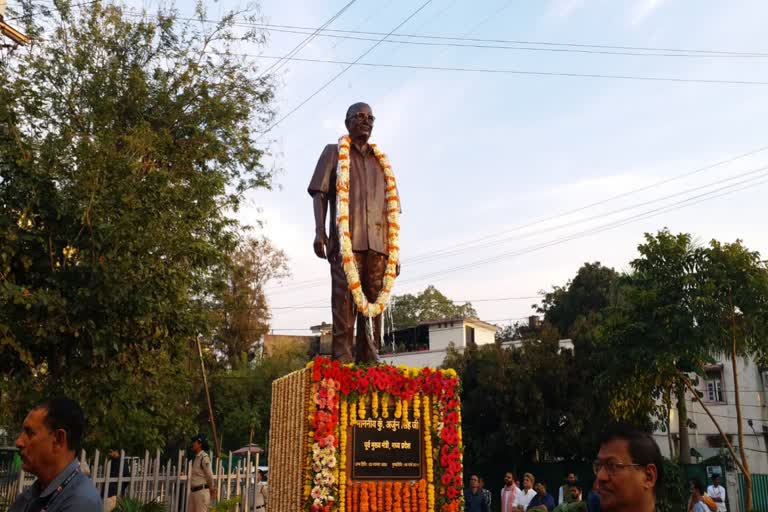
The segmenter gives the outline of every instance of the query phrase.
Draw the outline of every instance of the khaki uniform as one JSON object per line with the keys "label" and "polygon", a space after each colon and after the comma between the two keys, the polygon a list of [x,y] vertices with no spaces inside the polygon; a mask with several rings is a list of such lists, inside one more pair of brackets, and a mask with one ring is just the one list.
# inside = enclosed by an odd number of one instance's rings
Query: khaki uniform
{"label": "khaki uniform", "polygon": [[[213,478],[210,457],[204,451],[200,451],[195,457],[192,463],[192,468],[190,476],[190,493],[188,507],[188,512],[207,512],[210,505],[210,489],[213,489]],[[202,488],[196,491],[193,489],[203,486],[208,486],[208,488]]]}
{"label": "khaki uniform", "polygon": [[257,482],[255,487],[254,508],[255,512],[265,512],[268,494],[267,486],[266,482]]}

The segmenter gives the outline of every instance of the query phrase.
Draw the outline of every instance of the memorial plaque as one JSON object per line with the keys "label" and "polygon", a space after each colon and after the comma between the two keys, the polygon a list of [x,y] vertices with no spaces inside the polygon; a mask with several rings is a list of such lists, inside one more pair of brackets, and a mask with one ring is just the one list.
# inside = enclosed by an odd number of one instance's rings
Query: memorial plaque
{"label": "memorial plaque", "polygon": [[422,478],[423,454],[423,439],[422,426],[420,420],[413,420],[404,424],[398,419],[372,419],[358,420],[352,434],[353,439],[351,465],[353,479],[401,479],[414,480]]}

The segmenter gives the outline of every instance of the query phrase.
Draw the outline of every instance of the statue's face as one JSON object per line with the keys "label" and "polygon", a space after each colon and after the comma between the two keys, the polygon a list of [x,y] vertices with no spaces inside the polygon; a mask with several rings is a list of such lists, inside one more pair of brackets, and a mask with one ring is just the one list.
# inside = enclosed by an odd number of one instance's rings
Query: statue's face
{"label": "statue's face", "polygon": [[354,140],[362,140],[367,141],[371,135],[375,118],[369,105],[361,104],[356,106],[350,111],[345,123],[349,132],[350,137]]}

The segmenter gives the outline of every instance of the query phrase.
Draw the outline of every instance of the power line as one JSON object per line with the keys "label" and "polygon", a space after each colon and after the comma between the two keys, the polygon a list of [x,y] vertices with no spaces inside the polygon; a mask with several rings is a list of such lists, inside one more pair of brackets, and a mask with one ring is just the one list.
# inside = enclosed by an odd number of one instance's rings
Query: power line
{"label": "power line", "polygon": [[455,250],[445,250],[437,254],[433,254],[419,260],[411,260],[409,264],[419,264],[434,259],[457,255],[469,250],[475,250],[490,247],[510,241],[539,235],[545,233],[558,230],[569,227],[576,224],[580,224],[607,217],[619,213],[673,198],[679,196],[751,175],[762,172],[768,168],[768,165],[760,168],[719,180],[671,194],[650,200],[637,203],[607,212],[597,214],[575,221],[561,224],[538,230],[534,232],[526,234],[504,238],[482,244],[475,244],[468,247],[453,249]]}
{"label": "power line", "polygon": [[[747,57],[768,57],[768,53],[760,52],[744,52],[717,50],[687,49],[660,47],[649,47],[596,44],[574,43],[527,40],[494,39],[488,38],[472,38],[464,36],[453,36],[420,34],[396,33],[391,35],[395,37],[418,39],[454,41],[463,41],[479,43],[506,44],[531,45],[563,47],[586,48],[647,52],[658,52],[715,55],[724,55]],[[314,27],[272,24],[249,24],[249,26],[271,30],[277,29],[298,30],[315,30]],[[334,29],[327,29],[320,32],[330,32],[342,34],[353,34],[378,36],[384,34],[380,32]]]}
{"label": "power line", "polygon": [[[311,33],[317,31],[321,35],[328,33],[372,36],[388,36],[400,38],[451,41],[463,41],[475,43],[530,45],[628,51],[641,52],[698,54],[714,56],[753,57],[768,57],[768,52],[744,52],[725,50],[693,49],[686,49],[663,47],[650,47],[619,45],[576,43],[529,40],[500,39],[490,38],[475,38],[464,36],[437,35],[413,33],[386,33],[382,32],[342,29],[335,29],[294,25],[242,22],[232,22],[234,26],[257,28],[275,31],[303,31],[299,33]],[[221,23],[221,20],[198,17],[194,18],[177,16],[176,19],[184,21],[192,21],[213,24]],[[125,13],[134,16],[153,16],[149,14],[134,11]],[[387,42],[391,41],[387,37]]]}
{"label": "power line", "polygon": [[[533,221],[513,228],[457,244],[437,251],[438,253],[453,249],[500,236],[513,232],[518,231],[559,218],[567,216],[626,197],[630,195],[642,192],[708,171],[713,169],[768,150],[768,146],[764,146],[712,164],[697,168],[691,171],[687,172],[640,187],[636,188],[578,207]],[[430,252],[415,256],[411,261],[422,259],[425,256],[435,254],[435,250]]]}
{"label": "power line", "polygon": [[[580,78],[638,81],[706,84],[715,85],[737,85],[764,86],[768,85],[768,81],[704,79],[673,77],[656,77],[636,75],[621,75],[593,73],[554,72],[542,71],[491,68],[446,67],[442,66],[414,65],[404,64],[359,62],[362,57],[352,61],[347,61],[323,59],[316,59],[292,57],[288,60],[304,62],[346,65],[345,71],[354,66],[396,69],[421,70],[449,72],[477,73],[488,74],[503,74],[529,76]],[[284,117],[269,128],[266,133],[286,118],[321,91],[344,72],[341,72],[324,86]],[[254,54],[244,54],[232,53],[232,55],[269,59],[279,59],[283,57]]]}
{"label": "power line", "polygon": [[381,39],[370,47],[356,59],[349,63],[342,63],[348,65],[335,75],[314,92],[285,115],[268,127],[259,138],[260,139],[281,123],[292,115],[321,92],[329,86],[377,47],[381,44],[381,42],[409,21],[428,5],[433,0],[428,0],[406,18],[391,31]]}
{"label": "power line", "polygon": [[[621,50],[608,50],[547,46],[543,47],[490,43],[483,44],[467,42],[450,42],[450,40],[443,40],[439,42],[425,41],[417,41],[405,39],[387,39],[384,43],[393,44],[433,47],[448,47],[478,49],[565,53],[571,53],[595,55],[631,56],[648,57],[683,58],[725,58],[729,59],[740,58],[756,58],[761,59],[768,58],[768,54],[732,53],[692,53],[670,52],[665,53]],[[326,33],[320,33],[316,36],[340,40],[377,41],[372,37]],[[274,32],[299,35],[314,34],[303,30],[275,28],[271,27],[266,30]],[[392,37],[405,37],[395,35]]]}
{"label": "power line", "polygon": [[[517,300],[528,300],[539,299],[543,297],[543,295],[534,295],[532,296],[522,296],[514,297],[492,298],[468,299],[450,300],[453,304],[482,302],[495,302]],[[314,309],[327,309],[331,307],[330,305],[317,306],[305,305],[296,305],[292,306],[286,306],[270,307],[271,310]]]}
{"label": "power line", "polygon": [[[387,0],[386,3],[379,2],[378,8],[372,12],[361,22],[355,27],[356,30],[365,25],[369,21],[375,17],[379,15],[380,11],[384,9],[389,7],[393,0]],[[346,41],[339,39],[332,45],[331,50],[334,50]]]}
{"label": "power line", "polygon": [[[403,283],[435,278],[442,278],[447,274],[463,270],[469,270],[505,259],[526,254],[605,231],[631,223],[650,218],[672,211],[697,204],[704,201],[732,193],[764,183],[768,180],[758,181],[762,176],[755,177],[711,191],[688,198],[679,202],[649,210],[614,222],[604,224],[595,228],[578,232],[562,238],[556,239],[519,250],[500,254],[483,260],[479,260],[463,265],[438,271],[403,281]],[[746,187],[734,188],[747,183]]]}
{"label": "power line", "polygon": [[[681,192],[666,196],[659,200],[664,200],[727,182],[737,178],[762,173],[747,179],[692,196],[675,203],[665,205],[614,221],[560,238],[537,244],[515,251],[500,254],[487,259],[477,261],[463,265],[425,274],[408,279],[403,280],[401,284],[442,277],[446,274],[462,270],[468,270],[504,259],[519,256],[612,229],[631,223],[653,217],[710,199],[742,190],[738,187],[745,184],[756,185],[760,179],[768,175],[765,171],[768,166],[764,166],[726,179],[715,181],[703,186],[694,187]],[[581,221],[576,221],[569,224],[561,225],[558,229],[578,225]],[[633,206],[634,208],[659,201],[653,200]],[[625,207],[605,215],[614,214],[629,209]],[[723,190],[726,194],[720,194]]]}
{"label": "power line", "polygon": [[[437,256],[464,246],[471,246],[483,241],[491,239],[510,233],[523,230],[549,221],[568,216],[626,197],[693,176],[739,160],[748,157],[767,151],[768,146],[763,146],[711,164],[640,187],[624,192],[581,206],[532,221],[516,227],[455,244],[449,247],[418,254],[409,260],[405,260],[402,264],[407,265],[413,263],[423,261],[433,256]],[[294,286],[280,287],[282,288],[270,295],[277,295],[283,293],[290,293],[298,290],[318,287],[326,284],[326,279],[316,279],[296,282]]]}
{"label": "power line", "polygon": [[313,31],[289,52],[261,74],[259,78],[268,74],[272,71],[277,72],[288,60],[296,55],[314,39],[320,32],[326,28],[338,18],[350,7],[358,0],[351,0],[320,27]]}

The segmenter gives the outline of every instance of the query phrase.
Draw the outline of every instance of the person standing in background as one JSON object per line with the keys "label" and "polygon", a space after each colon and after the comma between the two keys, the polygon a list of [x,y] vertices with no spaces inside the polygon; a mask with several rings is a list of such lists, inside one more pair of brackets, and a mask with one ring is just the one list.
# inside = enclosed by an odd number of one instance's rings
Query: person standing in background
{"label": "person standing in background", "polygon": [[192,438],[192,449],[195,454],[192,464],[190,479],[190,494],[188,512],[207,512],[209,508],[211,499],[216,498],[216,490],[214,487],[210,458],[207,452],[209,447],[206,435],[199,433]]}

